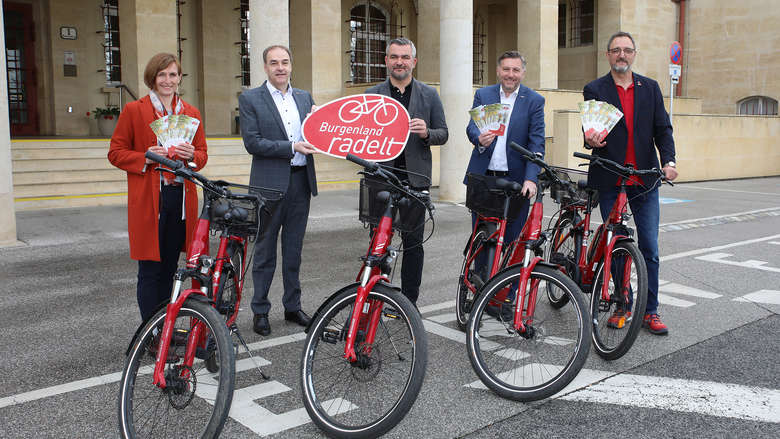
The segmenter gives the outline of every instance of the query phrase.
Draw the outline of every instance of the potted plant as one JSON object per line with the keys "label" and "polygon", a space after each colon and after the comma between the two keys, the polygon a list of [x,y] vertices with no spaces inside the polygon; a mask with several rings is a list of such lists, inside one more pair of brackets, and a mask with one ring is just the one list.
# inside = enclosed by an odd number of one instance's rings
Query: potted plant
{"label": "potted plant", "polygon": [[108,106],[106,107],[98,107],[91,112],[87,112],[87,116],[93,115],[97,121],[98,130],[102,136],[111,136],[115,127],[121,110],[115,106]]}

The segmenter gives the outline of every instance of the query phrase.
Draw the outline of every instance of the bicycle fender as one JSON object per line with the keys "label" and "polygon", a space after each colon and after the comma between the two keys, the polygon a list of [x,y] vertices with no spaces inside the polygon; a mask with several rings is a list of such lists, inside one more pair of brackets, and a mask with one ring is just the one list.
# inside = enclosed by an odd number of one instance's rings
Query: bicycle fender
{"label": "bicycle fender", "polygon": [[[324,300],[315,312],[311,317],[309,325],[304,329],[304,333],[308,333],[311,325],[316,319],[323,309],[326,309],[335,298],[337,296],[343,292],[350,289],[354,288],[358,288],[361,284],[358,282],[354,282],[343,287]],[[397,291],[401,291],[400,287],[388,282],[381,278],[377,283],[382,285],[386,287]]]}
{"label": "bicycle fender", "polygon": [[[158,305],[158,306],[150,316],[142,322],[136,330],[124,354],[128,356],[132,347],[139,336],[142,330],[151,319],[159,313],[159,311],[166,308],[171,300],[167,300]],[[211,300],[200,292],[200,290],[186,290],[181,293],[185,298],[190,298],[207,303],[214,304]],[[197,291],[197,294],[191,294],[192,291]]]}

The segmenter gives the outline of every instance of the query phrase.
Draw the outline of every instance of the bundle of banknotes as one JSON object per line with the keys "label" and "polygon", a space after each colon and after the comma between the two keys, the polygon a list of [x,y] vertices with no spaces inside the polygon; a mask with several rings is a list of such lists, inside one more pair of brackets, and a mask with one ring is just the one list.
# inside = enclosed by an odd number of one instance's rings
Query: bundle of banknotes
{"label": "bundle of banknotes", "polygon": [[181,143],[191,143],[196,133],[200,123],[199,119],[184,115],[167,115],[152,122],[150,126],[157,137],[160,145],[168,152],[171,146],[175,146]]}
{"label": "bundle of banknotes", "polygon": [[510,116],[510,105],[506,104],[496,103],[494,104],[482,105],[469,110],[470,115],[475,124],[482,134],[489,131],[499,136],[504,135]]}
{"label": "bundle of banknotes", "polygon": [[604,137],[610,132],[623,116],[623,113],[616,107],[606,102],[591,100],[579,102],[579,107],[583,130],[586,135],[590,135],[594,132],[603,133]]}

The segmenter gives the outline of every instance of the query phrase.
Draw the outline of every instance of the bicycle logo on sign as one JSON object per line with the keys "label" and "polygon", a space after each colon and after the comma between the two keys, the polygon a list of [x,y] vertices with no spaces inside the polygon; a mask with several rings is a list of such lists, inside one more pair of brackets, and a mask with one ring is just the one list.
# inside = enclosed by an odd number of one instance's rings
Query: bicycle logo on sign
{"label": "bicycle logo on sign", "polygon": [[391,124],[397,119],[399,111],[396,105],[388,101],[382,96],[374,96],[362,95],[359,98],[347,101],[340,107],[338,115],[342,122],[346,123],[350,123],[354,122],[364,115],[372,115],[375,123],[380,126],[386,126]]}

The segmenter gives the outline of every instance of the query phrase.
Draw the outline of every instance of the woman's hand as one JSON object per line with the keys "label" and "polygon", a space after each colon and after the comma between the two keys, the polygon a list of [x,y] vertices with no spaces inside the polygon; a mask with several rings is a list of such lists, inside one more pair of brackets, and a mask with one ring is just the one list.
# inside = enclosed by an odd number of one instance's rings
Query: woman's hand
{"label": "woman's hand", "polygon": [[[165,157],[166,153],[163,147],[159,145],[154,145],[150,147],[147,150],[158,155]],[[146,164],[155,164],[156,162],[148,158],[146,158]]]}
{"label": "woman's hand", "polygon": [[194,153],[195,147],[188,143],[182,143],[178,144],[175,148],[175,153],[176,157],[185,161],[190,161],[194,157]]}

